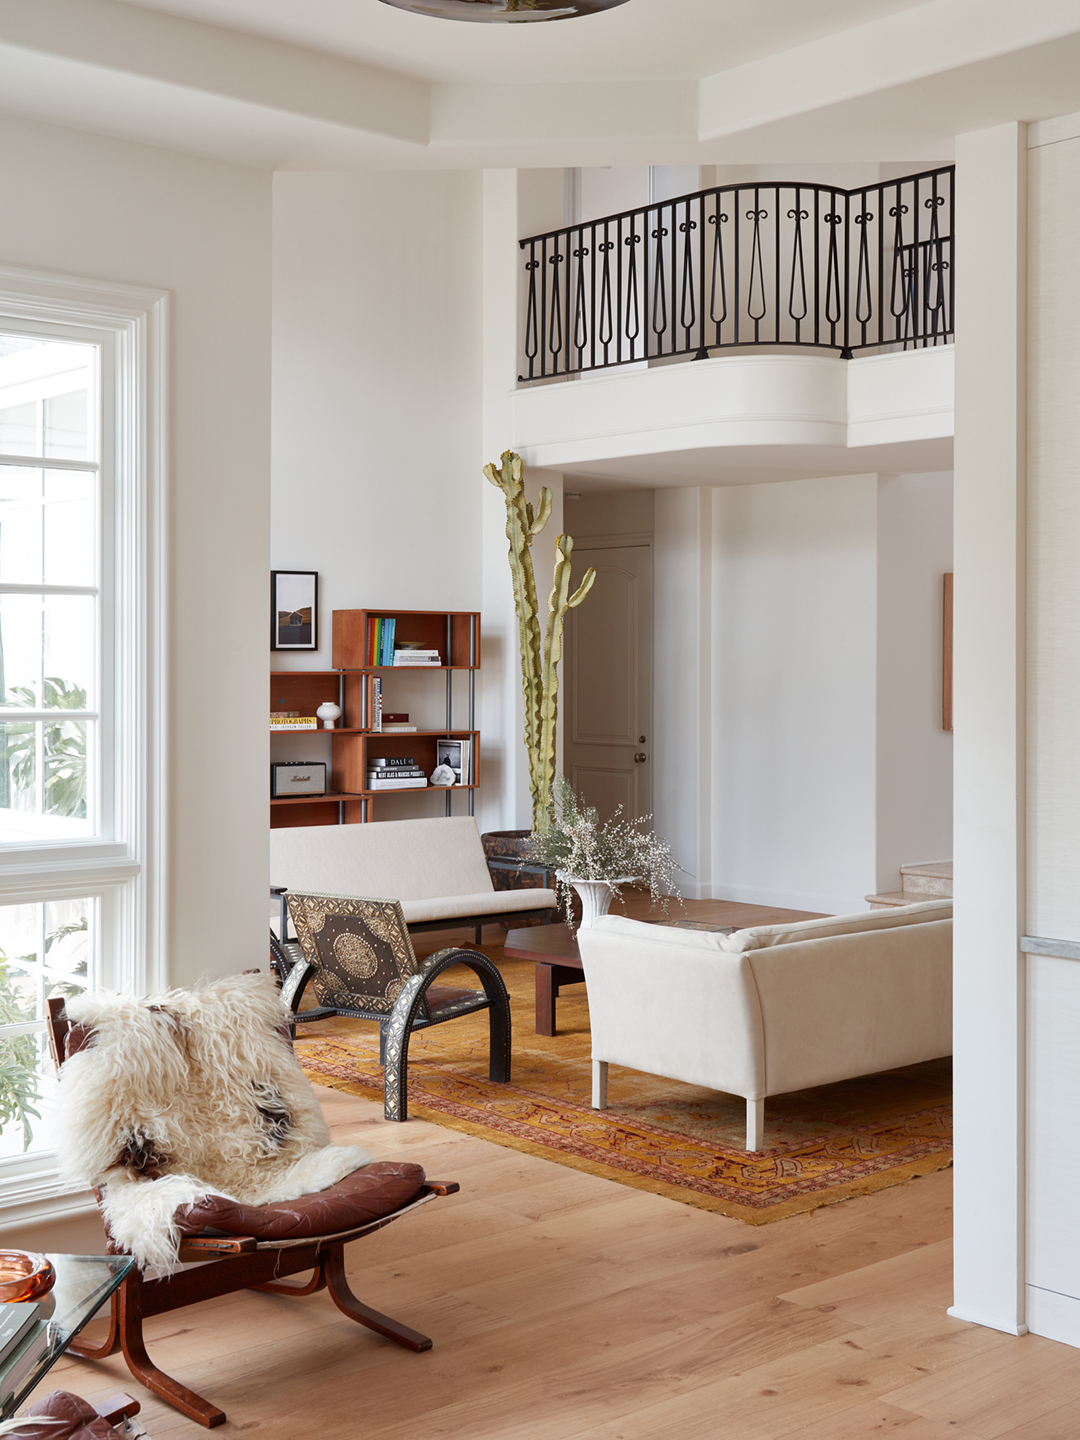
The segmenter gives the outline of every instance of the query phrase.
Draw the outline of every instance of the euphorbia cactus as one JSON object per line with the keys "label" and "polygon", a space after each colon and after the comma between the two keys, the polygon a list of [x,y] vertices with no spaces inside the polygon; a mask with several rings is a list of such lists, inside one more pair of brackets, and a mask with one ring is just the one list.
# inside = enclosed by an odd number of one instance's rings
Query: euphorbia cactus
{"label": "euphorbia cactus", "polygon": [[595,572],[590,566],[578,588],[570,594],[572,538],[562,533],[555,539],[556,557],[545,631],[541,634],[531,551],[532,539],[543,530],[551,513],[552,493],[548,487],[542,487],[537,512],[525,498],[522,459],[509,450],[502,455],[500,468],[488,463],[484,470],[485,477],[504,493],[507,513],[506,533],[510,542],[509,557],[519,626],[525,718],[525,741],[528,757],[534,833],[541,833],[550,826],[555,765],[558,681],[557,666],[561,657],[563,624],[567,610],[580,605],[595,581]]}

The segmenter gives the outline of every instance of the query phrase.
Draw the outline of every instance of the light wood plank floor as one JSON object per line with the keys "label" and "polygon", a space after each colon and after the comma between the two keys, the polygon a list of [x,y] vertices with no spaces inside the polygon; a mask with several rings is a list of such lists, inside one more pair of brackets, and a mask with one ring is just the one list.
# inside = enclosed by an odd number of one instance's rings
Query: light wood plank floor
{"label": "light wood plank floor", "polygon": [[[151,1351],[164,1368],[219,1403],[230,1416],[220,1435],[256,1431],[267,1440],[362,1436],[388,1440],[579,1440],[665,1440],[678,1433],[737,1440],[844,1440],[895,1433],[908,1440],[978,1437],[982,1440],[1074,1440],[1080,1387],[1080,1356],[1072,1349],[1030,1335],[1019,1339],[950,1319],[950,1172],[769,1225],[755,1228],[416,1120],[396,1127],[369,1101],[325,1089],[318,1091],[337,1142],[360,1141],[381,1158],[406,1155],[423,1163],[430,1176],[459,1179],[462,1191],[351,1247],[350,1278],[361,1298],[434,1336],[435,1349],[420,1356],[400,1350],[340,1316],[325,1295],[296,1300],[256,1293],[234,1296],[148,1322]],[[117,1358],[103,1364],[61,1360],[46,1383],[99,1399],[121,1387],[138,1391],[152,1436],[194,1436],[199,1428],[142,1393]]]}
{"label": "light wood plank floor", "polygon": [[[1073,1440],[1080,1430],[1080,1354],[1034,1335],[1019,1339],[950,1319],[951,1171],[757,1228],[416,1120],[400,1127],[383,1121],[380,1104],[326,1089],[318,1090],[336,1142],[360,1141],[379,1158],[406,1156],[422,1163],[430,1177],[459,1180],[462,1191],[349,1248],[351,1281],[360,1298],[434,1337],[435,1349],[417,1357],[343,1318],[324,1294],[295,1300],[251,1292],[161,1317],[146,1325],[151,1352],[164,1368],[222,1406],[230,1417],[218,1435],[256,1432],[267,1440],[337,1440],[663,1440],[683,1434],[722,1440],[854,1440],[887,1435],[913,1440]],[[117,1358],[99,1365],[64,1359],[41,1388],[65,1387],[97,1400],[126,1387],[143,1399],[143,1418],[153,1437],[195,1437],[201,1429],[145,1394]],[[5,1235],[5,1242],[47,1249],[97,1250],[101,1228],[92,1219],[45,1234]],[[701,902],[701,918],[729,924],[752,921],[721,902]],[[441,934],[425,950],[455,942]]]}

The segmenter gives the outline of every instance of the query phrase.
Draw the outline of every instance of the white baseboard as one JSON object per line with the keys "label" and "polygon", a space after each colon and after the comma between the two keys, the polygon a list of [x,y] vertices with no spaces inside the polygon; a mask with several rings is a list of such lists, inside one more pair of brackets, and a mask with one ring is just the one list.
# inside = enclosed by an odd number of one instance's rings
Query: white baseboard
{"label": "white baseboard", "polygon": [[1028,1333],[1029,1326],[1023,1322],[982,1313],[970,1312],[954,1305],[947,1308],[947,1313],[950,1317],[1001,1331],[1005,1333],[1019,1336]]}
{"label": "white baseboard", "polygon": [[699,897],[780,908],[817,912],[830,915],[861,913],[868,910],[865,895],[849,896],[714,884],[699,886]]}
{"label": "white baseboard", "polygon": [[1072,1297],[1031,1285],[1027,1285],[1027,1327],[1030,1332],[1080,1349],[1080,1298]]}

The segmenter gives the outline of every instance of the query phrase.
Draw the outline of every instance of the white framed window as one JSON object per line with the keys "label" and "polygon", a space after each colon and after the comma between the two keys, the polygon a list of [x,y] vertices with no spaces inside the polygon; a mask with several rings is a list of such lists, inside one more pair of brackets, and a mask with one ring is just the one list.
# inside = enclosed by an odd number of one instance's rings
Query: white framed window
{"label": "white framed window", "polygon": [[166,393],[167,297],[164,292],[0,268],[0,1226],[83,1203],[62,1198],[50,1133],[52,1078],[44,1032],[47,998],[101,986],[140,993],[163,986],[166,887],[162,810],[166,769]]}

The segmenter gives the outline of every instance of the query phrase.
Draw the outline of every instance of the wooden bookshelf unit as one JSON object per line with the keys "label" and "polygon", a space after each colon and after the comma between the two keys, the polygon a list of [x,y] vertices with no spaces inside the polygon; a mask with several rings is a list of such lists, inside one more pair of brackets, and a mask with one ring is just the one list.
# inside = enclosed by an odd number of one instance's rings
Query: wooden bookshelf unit
{"label": "wooden bookshelf unit", "polygon": [[[436,612],[370,609],[333,611],[333,669],[324,671],[279,671],[270,673],[271,711],[293,711],[312,716],[320,704],[332,700],[343,710],[335,730],[286,731],[285,735],[329,737],[331,750],[331,792],[323,796],[271,799],[270,827],[369,822],[374,819],[375,803],[393,802],[398,795],[441,794],[446,814],[451,815],[454,793],[466,792],[469,814],[474,814],[479,764],[479,733],[475,728],[475,674],[480,665],[480,618],[478,612]],[[393,675],[442,675],[445,686],[446,725],[406,732],[383,732],[373,728],[371,677],[382,676],[384,709],[393,711]],[[374,759],[412,756],[429,777],[436,764],[436,741],[446,737],[471,741],[470,782],[447,788],[423,786],[371,791],[366,772]],[[442,664],[418,666],[375,666],[368,663],[369,620],[395,620],[395,640],[439,651]],[[454,672],[467,672],[468,726],[454,727]]]}

